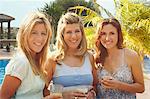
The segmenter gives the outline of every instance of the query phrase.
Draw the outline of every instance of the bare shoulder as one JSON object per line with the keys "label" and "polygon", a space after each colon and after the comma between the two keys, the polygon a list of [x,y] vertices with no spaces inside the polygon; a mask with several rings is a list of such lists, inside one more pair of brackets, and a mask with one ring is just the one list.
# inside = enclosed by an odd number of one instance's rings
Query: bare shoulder
{"label": "bare shoulder", "polygon": [[93,68],[94,69],[96,69],[97,68],[95,64],[93,53],[89,52],[88,51],[90,61]]}
{"label": "bare shoulder", "polygon": [[124,48],[125,52],[125,54],[127,57],[127,58],[131,59],[139,57],[138,53],[135,51],[131,49]]}
{"label": "bare shoulder", "polygon": [[48,58],[45,64],[45,70],[49,70],[48,71],[55,68],[56,63],[52,58]]}
{"label": "bare shoulder", "polygon": [[93,53],[89,51],[87,51],[87,53],[91,61],[92,60],[93,62],[94,58]]}
{"label": "bare shoulder", "polygon": [[130,66],[136,66],[140,64],[140,58],[137,52],[133,50],[125,48],[125,54],[127,62],[129,65]]}

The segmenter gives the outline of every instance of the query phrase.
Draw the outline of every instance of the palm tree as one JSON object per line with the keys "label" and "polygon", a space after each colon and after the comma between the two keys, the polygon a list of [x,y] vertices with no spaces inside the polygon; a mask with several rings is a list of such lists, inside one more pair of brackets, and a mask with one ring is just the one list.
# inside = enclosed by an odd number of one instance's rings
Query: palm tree
{"label": "palm tree", "polygon": [[95,9],[100,9],[98,10],[97,11],[97,12],[89,8],[83,6],[79,6],[71,7],[67,10],[69,11],[72,11],[80,16],[82,16],[80,17],[84,20],[83,21],[85,28],[86,38],[87,36],[88,47],[89,49],[94,48],[95,37],[96,29],[98,22],[103,19],[103,16],[100,14],[104,12],[109,17],[114,17],[110,12],[100,5],[96,3],[96,0],[94,0],[94,2],[90,0],[90,1],[92,5]]}
{"label": "palm tree", "polygon": [[[117,12],[115,17],[120,21],[123,29],[124,37],[124,43],[126,46],[131,48],[139,52],[141,52],[141,51],[147,54],[150,54],[150,18],[149,11],[150,13],[150,8],[149,6],[145,6],[144,3],[134,2],[132,2],[128,0],[122,0],[118,1],[114,0],[115,5],[117,10],[116,12]],[[88,47],[90,48],[93,47],[94,43],[94,36],[96,28],[97,22],[99,22],[103,17],[99,14],[92,10],[82,6],[78,6],[69,8],[70,9],[78,10],[78,14],[83,18],[84,24],[86,24],[86,26],[85,30],[87,34],[88,43]],[[96,3],[96,0],[93,0],[95,5],[98,5],[100,12],[104,12],[110,17],[114,17],[111,13],[101,6]],[[82,16],[82,12],[85,11],[86,9],[86,16]],[[91,23],[92,23],[92,25],[88,25]]]}
{"label": "palm tree", "polygon": [[84,0],[56,0],[52,2],[49,2],[49,4],[45,3],[44,7],[39,9],[40,11],[44,12],[51,17],[52,21],[51,22],[53,30],[52,44],[54,44],[55,40],[56,33],[57,29],[57,24],[60,17],[60,16],[66,12],[67,12],[67,10],[68,8],[80,5],[81,6],[86,6],[86,7],[91,9],[96,12],[99,13],[98,10],[99,9],[95,9],[92,5],[92,2],[88,1],[90,2],[88,2]]}
{"label": "palm tree", "polygon": [[150,13],[150,7],[143,4],[145,3],[140,1],[138,2],[132,2],[128,0],[120,0],[120,2],[116,2],[116,0],[114,0],[116,5],[117,11],[116,17],[121,21],[123,29],[124,29],[124,33],[125,43],[127,46],[136,50],[139,52],[143,51],[145,53],[150,54],[150,35],[150,16],[149,11]]}

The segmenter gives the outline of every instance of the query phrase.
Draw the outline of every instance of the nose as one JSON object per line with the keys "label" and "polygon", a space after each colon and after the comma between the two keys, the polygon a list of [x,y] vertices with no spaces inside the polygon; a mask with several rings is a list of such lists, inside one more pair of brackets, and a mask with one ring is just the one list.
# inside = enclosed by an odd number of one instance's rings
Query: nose
{"label": "nose", "polygon": [[39,33],[36,38],[40,41],[44,38],[43,37],[41,33]]}
{"label": "nose", "polygon": [[109,40],[110,36],[108,35],[107,34],[105,39],[108,40]]}
{"label": "nose", "polygon": [[76,38],[77,34],[78,33],[72,32],[71,35],[72,38]]}

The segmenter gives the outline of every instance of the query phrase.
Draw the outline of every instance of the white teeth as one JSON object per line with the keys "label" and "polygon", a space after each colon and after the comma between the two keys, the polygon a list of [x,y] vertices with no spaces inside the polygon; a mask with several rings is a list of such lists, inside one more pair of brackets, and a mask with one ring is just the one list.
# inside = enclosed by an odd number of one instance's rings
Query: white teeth
{"label": "white teeth", "polygon": [[34,43],[39,46],[42,44],[40,43]]}
{"label": "white teeth", "polygon": [[73,40],[75,41],[70,41],[73,43],[77,42],[77,40]]}
{"label": "white teeth", "polygon": [[112,42],[106,42],[106,44],[110,44]]}

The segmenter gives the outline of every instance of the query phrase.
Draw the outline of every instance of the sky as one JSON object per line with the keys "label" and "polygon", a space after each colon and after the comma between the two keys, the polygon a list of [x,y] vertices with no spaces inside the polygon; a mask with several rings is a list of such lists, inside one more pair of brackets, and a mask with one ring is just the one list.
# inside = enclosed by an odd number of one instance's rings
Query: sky
{"label": "sky", "polygon": [[[11,21],[11,27],[19,27],[20,24],[23,19],[28,13],[32,11],[36,11],[39,8],[43,8],[45,4],[45,3],[49,3],[51,1],[55,1],[53,0],[0,0],[0,13],[5,14],[11,16],[15,18],[15,20]],[[114,5],[113,0],[97,0],[97,3],[104,7],[105,8],[109,11],[113,13],[113,14],[115,13],[115,9]],[[3,23],[4,27],[7,26],[7,23]],[[87,1],[89,0],[85,0]]]}

